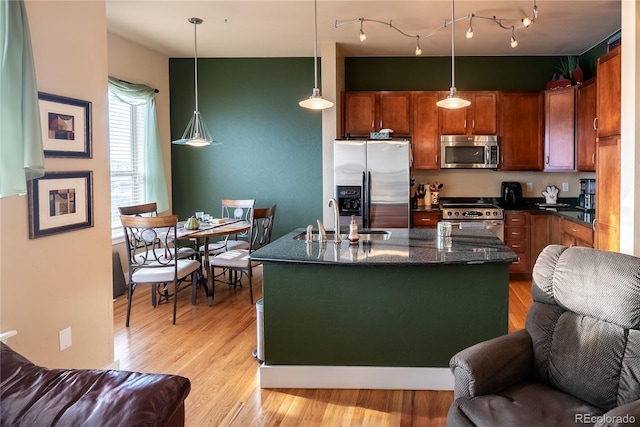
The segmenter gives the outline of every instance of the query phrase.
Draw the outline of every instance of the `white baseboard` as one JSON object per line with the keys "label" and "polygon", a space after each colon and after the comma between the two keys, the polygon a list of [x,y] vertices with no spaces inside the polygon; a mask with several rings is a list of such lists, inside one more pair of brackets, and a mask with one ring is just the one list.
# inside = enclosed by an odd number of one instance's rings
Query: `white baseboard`
{"label": "white baseboard", "polygon": [[313,366],[267,365],[263,364],[260,368],[260,388],[320,388],[343,389],[382,389],[405,390],[453,390],[454,384],[454,378],[449,368],[423,367],[378,367],[356,366]]}

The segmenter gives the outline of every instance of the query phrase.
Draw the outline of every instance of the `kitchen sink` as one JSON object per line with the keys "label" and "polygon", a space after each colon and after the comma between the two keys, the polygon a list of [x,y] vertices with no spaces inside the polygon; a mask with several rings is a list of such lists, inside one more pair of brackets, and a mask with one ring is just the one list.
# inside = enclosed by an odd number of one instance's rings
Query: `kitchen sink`
{"label": "kitchen sink", "polygon": [[[388,240],[392,232],[384,230],[363,230],[359,232],[359,240],[363,241],[382,240]],[[294,236],[294,240],[306,240],[306,230]],[[334,231],[327,231],[326,234],[327,242],[333,242],[335,234]],[[319,233],[318,230],[312,230],[312,237],[313,241],[318,241],[319,237]],[[340,234],[342,241],[348,241],[348,234]]]}

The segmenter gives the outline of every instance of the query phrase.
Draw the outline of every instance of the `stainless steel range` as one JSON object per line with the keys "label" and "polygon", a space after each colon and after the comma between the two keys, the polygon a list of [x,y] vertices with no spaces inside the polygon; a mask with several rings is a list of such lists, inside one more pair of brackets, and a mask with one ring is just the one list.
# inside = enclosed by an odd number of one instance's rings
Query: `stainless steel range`
{"label": "stainless steel range", "polygon": [[465,203],[447,202],[443,201],[441,205],[442,207],[442,219],[451,222],[453,226],[462,229],[487,229],[491,231],[500,239],[504,241],[504,216],[503,209],[493,204],[487,203]]}

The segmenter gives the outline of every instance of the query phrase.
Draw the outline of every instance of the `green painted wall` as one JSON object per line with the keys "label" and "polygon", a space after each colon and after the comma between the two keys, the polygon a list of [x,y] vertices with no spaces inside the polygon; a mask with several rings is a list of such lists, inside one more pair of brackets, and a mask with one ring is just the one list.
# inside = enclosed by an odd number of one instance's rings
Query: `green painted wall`
{"label": "green painted wall", "polygon": [[[172,145],[173,211],[182,218],[201,210],[219,216],[222,198],[254,198],[258,207],[278,203],[273,237],[276,238],[294,228],[313,223],[322,216],[322,192],[321,113],[300,108],[298,102],[309,95],[313,86],[313,58],[285,58],[281,59],[199,59],[199,106],[205,122],[214,136],[222,145],[199,148]],[[193,59],[169,59],[172,140],[181,136],[192,114],[194,107]]]}
{"label": "green painted wall", "polygon": [[[448,90],[451,84],[450,78],[451,61],[450,57],[408,57],[386,58],[359,58],[351,57],[345,59],[346,90],[354,91],[363,90]],[[455,83],[458,90],[543,90],[547,81],[551,79],[560,57],[455,57]]]}

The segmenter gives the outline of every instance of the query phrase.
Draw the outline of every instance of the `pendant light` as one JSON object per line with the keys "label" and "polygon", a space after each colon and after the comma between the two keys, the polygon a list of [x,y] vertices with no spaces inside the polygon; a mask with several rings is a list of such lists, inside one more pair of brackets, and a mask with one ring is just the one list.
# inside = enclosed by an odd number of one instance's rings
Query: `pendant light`
{"label": "pendant light", "polygon": [[187,145],[196,147],[200,147],[218,143],[214,142],[212,137],[202,118],[199,110],[198,97],[198,67],[197,44],[197,25],[201,24],[203,20],[196,17],[188,18],[188,22],[194,24],[194,43],[195,49],[194,70],[195,104],[195,109],[193,115],[180,139],[172,141],[173,144],[182,145]]}
{"label": "pendant light", "polygon": [[455,48],[454,50],[455,27],[454,0],[452,0],[451,5],[452,14],[451,25],[451,86],[450,91],[446,98],[437,102],[436,105],[439,107],[449,109],[457,109],[469,106],[472,102],[457,96],[455,85]]}
{"label": "pendant light", "polygon": [[312,95],[308,98],[299,102],[299,105],[304,108],[315,110],[320,110],[330,108],[334,106],[334,103],[323,98],[320,93],[318,86],[317,56],[317,0],[314,0],[314,87],[312,91]]}

